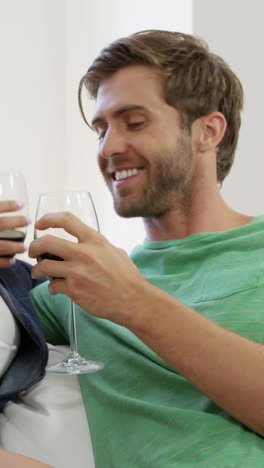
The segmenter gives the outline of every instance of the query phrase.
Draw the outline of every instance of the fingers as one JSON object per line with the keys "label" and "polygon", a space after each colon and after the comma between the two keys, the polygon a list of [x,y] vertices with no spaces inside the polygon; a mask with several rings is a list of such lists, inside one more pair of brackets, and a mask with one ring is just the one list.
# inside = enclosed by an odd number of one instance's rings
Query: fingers
{"label": "fingers", "polygon": [[0,268],[7,268],[13,265],[14,263],[15,265],[16,260],[13,258],[8,258],[0,257]]}
{"label": "fingers", "polygon": [[8,255],[11,256],[16,255],[14,254],[24,253],[27,249],[22,242],[10,241],[4,241],[0,240],[0,257]]}
{"label": "fingers", "polygon": [[23,202],[20,202],[12,200],[1,200],[0,203],[0,213],[17,211],[18,210],[22,208],[24,206]]}
{"label": "fingers", "polygon": [[51,235],[44,235],[44,236],[33,241],[30,245],[29,249],[28,254],[30,258],[39,258],[42,254],[47,253],[61,257],[65,260],[72,258],[75,254],[75,248],[77,244]]}
{"label": "fingers", "polygon": [[0,241],[0,268],[5,268],[9,267],[15,263],[16,261],[14,257],[14,255],[24,253],[27,249],[24,245],[23,243],[14,241]]}
{"label": "fingers", "polygon": [[24,227],[30,224],[30,219],[26,216],[1,216],[0,219],[0,231],[11,230],[16,229],[14,228]]}
{"label": "fingers", "polygon": [[[67,295],[70,297],[68,289],[68,282],[67,278],[68,276],[72,278],[72,271],[73,267],[72,263],[68,263],[67,261],[54,259],[44,259],[40,261],[32,268],[31,275],[33,279],[39,279],[43,277],[49,277],[50,281],[49,290],[51,294],[58,294],[58,293]],[[47,236],[48,238],[53,237],[51,236]]]}
{"label": "fingers", "polygon": [[64,262],[57,260],[49,260],[46,259],[42,260],[32,268],[31,274],[32,278],[37,279],[39,279],[43,277],[48,276],[52,278],[59,278],[63,279],[68,273],[68,265],[63,261]]}
{"label": "fingers", "polygon": [[[0,231],[7,230],[12,230],[19,227],[23,227],[26,226],[31,223],[31,220],[26,216],[19,215],[16,215],[12,216],[0,216]],[[23,203],[11,200],[0,201],[0,213],[4,213],[17,211],[23,207]]]}
{"label": "fingers", "polygon": [[79,242],[83,242],[91,238],[94,234],[99,235],[98,232],[93,229],[83,222],[78,218],[71,213],[67,212],[63,212],[59,213],[49,213],[44,216],[38,220],[35,224],[36,229],[40,230],[44,230],[50,228],[62,228],[66,230],[70,234],[78,238]]}

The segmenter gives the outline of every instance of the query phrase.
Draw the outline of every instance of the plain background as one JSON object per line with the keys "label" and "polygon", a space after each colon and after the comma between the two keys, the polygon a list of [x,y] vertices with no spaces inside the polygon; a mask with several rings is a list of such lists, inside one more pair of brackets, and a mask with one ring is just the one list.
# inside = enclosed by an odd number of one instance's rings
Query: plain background
{"label": "plain background", "polygon": [[[98,171],[96,163],[97,138],[83,123],[77,106],[77,92],[79,80],[95,57],[104,46],[116,38],[143,29],[165,29],[197,34],[205,39],[213,51],[223,56],[241,79],[245,92],[245,105],[240,140],[234,167],[222,189],[225,200],[234,208],[252,215],[262,213],[262,172],[263,168],[262,141],[262,113],[264,70],[262,51],[262,23],[264,8],[261,0],[242,1],[236,0],[223,0],[219,2],[207,0],[135,0],[131,2],[123,0],[96,0],[0,0],[0,55],[1,59],[0,86],[0,120],[1,136],[0,140],[1,170],[18,169],[24,173],[28,185],[30,216],[34,219],[38,195],[42,192],[67,189],[85,189],[92,193],[97,210],[102,233],[112,242],[128,251],[145,238],[141,220],[123,220],[114,213],[111,198]],[[93,105],[87,101],[86,112],[93,113]],[[27,242],[32,241],[33,228],[28,231]]]}
{"label": "plain background", "polygon": [[239,211],[254,215],[263,214],[263,179],[264,163],[263,140],[264,133],[263,128],[264,121],[263,116],[264,91],[263,87],[264,79],[263,44],[263,26],[264,4],[261,0],[242,1],[238,0],[224,0],[220,2],[212,0],[193,0],[193,33],[205,39],[209,44],[211,49],[226,60],[242,82],[245,98],[240,135],[234,166],[223,185],[222,192],[226,201]]}

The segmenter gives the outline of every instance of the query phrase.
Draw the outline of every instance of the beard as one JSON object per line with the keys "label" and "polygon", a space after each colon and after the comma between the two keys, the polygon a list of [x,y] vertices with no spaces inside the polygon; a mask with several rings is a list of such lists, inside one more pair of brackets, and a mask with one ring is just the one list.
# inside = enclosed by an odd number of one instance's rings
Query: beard
{"label": "beard", "polygon": [[[181,208],[189,203],[193,169],[193,157],[190,134],[184,131],[179,137],[174,149],[166,149],[155,153],[151,159],[151,166],[149,166],[149,177],[147,183],[140,196],[134,197],[128,192],[126,197],[126,193],[119,195],[114,193],[111,186],[108,187],[112,193],[115,211],[119,215],[126,218],[135,217],[154,218],[158,218],[164,215],[172,208]],[[146,166],[143,171],[148,170]]]}

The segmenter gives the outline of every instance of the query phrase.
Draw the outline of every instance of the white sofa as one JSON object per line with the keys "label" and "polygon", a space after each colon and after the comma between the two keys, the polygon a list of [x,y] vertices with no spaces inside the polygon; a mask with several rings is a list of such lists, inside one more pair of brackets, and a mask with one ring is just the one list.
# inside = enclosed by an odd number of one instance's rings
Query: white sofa
{"label": "white sofa", "polygon": [[[14,402],[9,402],[0,414],[0,448],[28,456],[49,464],[55,468],[95,468],[91,438],[79,383],[78,376],[47,373],[44,379],[21,395]],[[0,330],[0,378],[15,357],[19,344],[19,330],[15,321],[4,301],[0,298],[1,325]],[[49,345],[49,365],[59,362],[68,351],[66,347]]]}

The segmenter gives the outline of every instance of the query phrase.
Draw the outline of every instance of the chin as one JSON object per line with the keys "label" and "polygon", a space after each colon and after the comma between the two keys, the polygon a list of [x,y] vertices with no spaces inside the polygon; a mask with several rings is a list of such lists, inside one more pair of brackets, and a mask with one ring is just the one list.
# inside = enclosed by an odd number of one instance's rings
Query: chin
{"label": "chin", "polygon": [[153,206],[149,207],[143,206],[142,205],[138,206],[131,206],[131,204],[128,206],[122,206],[118,204],[114,203],[114,207],[115,211],[120,217],[127,218],[134,218],[138,217],[143,218],[157,218],[163,215],[168,210],[160,209],[153,209]]}
{"label": "chin", "polygon": [[125,218],[141,217],[143,216],[140,212],[129,209],[126,209],[114,208],[118,216]]}
{"label": "chin", "polygon": [[114,208],[116,213],[121,217],[127,218],[140,217],[144,216],[144,214],[141,206],[133,206],[130,202],[129,204],[123,203],[119,203],[118,201],[114,200]]}

